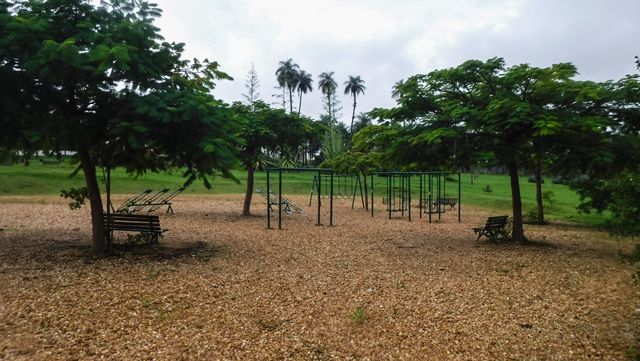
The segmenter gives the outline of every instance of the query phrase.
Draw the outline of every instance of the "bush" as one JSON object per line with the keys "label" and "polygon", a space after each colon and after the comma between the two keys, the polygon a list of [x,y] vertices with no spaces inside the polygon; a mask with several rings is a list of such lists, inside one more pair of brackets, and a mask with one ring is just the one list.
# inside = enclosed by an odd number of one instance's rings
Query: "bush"
{"label": "bush", "polygon": [[556,200],[554,192],[551,190],[547,190],[542,193],[542,198],[544,202],[546,202],[549,208],[553,208],[555,204]]}
{"label": "bush", "polygon": [[492,189],[490,185],[486,185],[483,189],[484,192],[487,193],[491,193],[492,191]]}

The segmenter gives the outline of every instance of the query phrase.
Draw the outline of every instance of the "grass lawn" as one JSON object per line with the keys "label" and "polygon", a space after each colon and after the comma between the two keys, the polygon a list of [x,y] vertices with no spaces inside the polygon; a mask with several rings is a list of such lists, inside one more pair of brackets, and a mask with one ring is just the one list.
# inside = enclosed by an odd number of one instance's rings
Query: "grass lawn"
{"label": "grass lawn", "polygon": [[[69,164],[42,164],[36,161],[27,167],[21,165],[7,166],[0,166],[0,195],[57,195],[61,190],[85,185],[82,174],[72,178],[69,177],[75,167]],[[468,204],[510,213],[511,205],[511,193],[507,175],[480,175],[472,186],[470,174],[463,174],[462,179],[462,206]],[[554,184],[548,178],[543,187],[543,191],[552,190],[555,201],[553,205],[545,204],[546,219],[553,221],[568,221],[598,226],[604,222],[604,216],[595,214],[581,214],[575,209],[579,201],[577,195],[566,186]],[[178,188],[184,181],[179,170],[172,173],[150,173],[137,177],[128,176],[121,168],[112,172],[113,194],[135,194],[145,189]],[[245,191],[246,171],[239,170],[234,172],[240,183],[217,176],[213,181],[213,190],[207,190],[201,182],[196,182],[186,190],[186,194],[239,194]],[[314,173],[288,173],[283,175],[283,194],[309,194]],[[527,177],[521,177],[521,190],[525,215],[535,209],[535,184],[527,182]],[[266,188],[265,172],[256,172],[255,188]],[[380,197],[385,190],[384,180],[379,177],[376,181],[375,195]],[[447,182],[447,196],[455,196],[457,182]],[[273,187],[276,188],[277,173],[272,177]],[[413,187],[417,195],[417,182],[413,182]],[[491,192],[484,191],[487,186],[491,187]],[[379,205],[380,199],[374,201]]]}

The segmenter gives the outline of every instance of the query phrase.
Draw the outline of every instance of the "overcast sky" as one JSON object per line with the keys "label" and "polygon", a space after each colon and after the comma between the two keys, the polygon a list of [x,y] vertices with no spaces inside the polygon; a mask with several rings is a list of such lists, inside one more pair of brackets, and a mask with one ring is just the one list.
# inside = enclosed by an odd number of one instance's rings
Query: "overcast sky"
{"label": "overcast sky", "polygon": [[359,98],[357,112],[392,106],[391,89],[395,82],[415,74],[458,65],[468,59],[486,59],[496,56],[503,57],[509,65],[524,63],[542,67],[561,62],[572,62],[578,67],[580,78],[600,81],[620,78],[635,71],[634,56],[640,53],[640,0],[450,0],[446,1],[372,0],[365,1],[333,0],[314,1],[294,0],[155,0],[165,13],[158,23],[166,40],[186,43],[186,56],[215,60],[236,80],[220,83],[214,95],[229,102],[242,99],[246,77],[253,61],[259,78],[261,98],[268,103],[275,103],[275,73],[279,61],[291,58],[303,69],[313,75],[314,91],[303,97],[302,113],[317,119],[323,111],[316,81],[321,72],[334,71],[336,81],[339,85],[343,109],[343,122],[350,120],[352,99],[341,95],[348,75],[360,75],[366,82],[366,93]]}

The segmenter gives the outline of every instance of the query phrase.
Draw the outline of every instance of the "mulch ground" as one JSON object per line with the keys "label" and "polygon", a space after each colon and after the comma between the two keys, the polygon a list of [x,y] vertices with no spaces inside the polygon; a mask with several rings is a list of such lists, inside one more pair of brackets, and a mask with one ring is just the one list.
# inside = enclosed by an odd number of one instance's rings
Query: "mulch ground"
{"label": "mulch ground", "polygon": [[[525,226],[533,245],[492,244],[485,241],[477,242],[471,228],[483,224],[492,211],[464,208],[461,224],[451,212],[431,225],[414,210],[414,221],[390,219],[381,211],[373,218],[361,209],[351,210],[348,200],[336,203],[335,227],[316,226],[314,208],[305,207],[305,214],[285,216],[283,230],[266,230],[265,202],[255,198],[253,218],[239,217],[242,196],[180,196],[174,204],[175,215],[160,214],[162,227],[169,229],[157,247],[121,248],[119,255],[97,260],[89,259],[90,224],[88,210],[71,211],[59,197],[0,197],[0,318],[0,358],[32,360],[74,359],[157,360],[201,359],[402,360],[535,360],[626,359],[640,340],[640,288],[632,279],[633,267],[621,259],[620,254],[631,250],[631,244],[614,240],[605,234],[573,225]],[[302,205],[306,197],[295,198]],[[325,213],[322,222],[329,223]]]}

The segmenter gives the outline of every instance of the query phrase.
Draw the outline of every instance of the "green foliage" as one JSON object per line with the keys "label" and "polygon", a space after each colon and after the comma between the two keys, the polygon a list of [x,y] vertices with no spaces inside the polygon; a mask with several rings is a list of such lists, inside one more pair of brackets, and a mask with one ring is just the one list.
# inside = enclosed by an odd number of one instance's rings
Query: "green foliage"
{"label": "green foliage", "polygon": [[351,320],[355,323],[358,324],[362,324],[366,319],[366,315],[364,307],[360,306],[358,306],[350,316]]}
{"label": "green foliage", "polygon": [[[151,233],[141,233],[133,235],[131,234],[128,235],[124,245],[125,248],[129,249],[133,248],[146,247],[157,244],[155,236],[158,236]],[[160,234],[159,237],[163,237]]]}
{"label": "green foliage", "polygon": [[79,188],[71,188],[68,190],[60,190],[60,196],[66,199],[70,199],[71,201],[69,204],[70,209],[73,210],[81,208],[84,205],[85,201],[88,197],[88,191],[86,187]]}
{"label": "green foliage", "polygon": [[612,213],[612,217],[610,223],[613,232],[622,236],[627,236],[640,235],[640,205],[640,172],[627,171],[623,171],[606,183],[606,187],[610,192],[609,209]]}
{"label": "green foliage", "polygon": [[[95,2],[84,0],[54,1],[18,1],[1,15],[0,36],[0,82],[7,87],[0,92],[0,104],[2,108],[0,146],[30,154],[35,149],[46,150],[63,149],[76,151],[85,173],[89,199],[95,209],[102,208],[94,170],[96,166],[123,167],[132,174],[182,168],[186,185],[199,178],[210,188],[209,178],[218,174],[233,178],[230,169],[236,164],[235,151],[243,142],[238,136],[239,126],[228,106],[210,95],[218,80],[232,79],[220,70],[217,61],[181,60],[184,44],[164,42],[153,20],[162,14],[159,8],[145,1],[130,2],[118,0]],[[94,252],[101,252],[100,242],[104,241],[100,219],[93,223]]]}
{"label": "green foliage", "polygon": [[344,143],[343,138],[338,131],[334,128],[332,128],[325,134],[322,145],[322,149],[324,156],[325,160],[330,160],[339,156],[344,152]]}
{"label": "green foliage", "polygon": [[369,174],[379,169],[377,155],[376,153],[365,153],[352,151],[348,151],[337,156],[322,163],[323,167],[331,168],[338,174],[356,174],[361,172],[365,174]]}
{"label": "green foliage", "polygon": [[547,190],[542,192],[542,198],[545,203],[546,201],[546,203],[549,208],[553,208],[556,202],[556,200],[555,193],[551,190]]}

